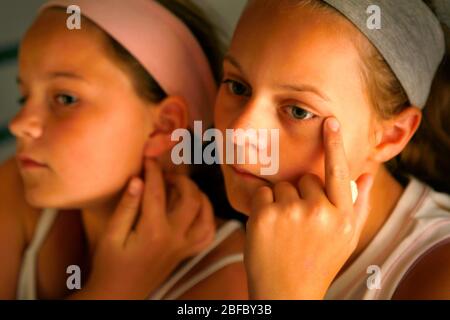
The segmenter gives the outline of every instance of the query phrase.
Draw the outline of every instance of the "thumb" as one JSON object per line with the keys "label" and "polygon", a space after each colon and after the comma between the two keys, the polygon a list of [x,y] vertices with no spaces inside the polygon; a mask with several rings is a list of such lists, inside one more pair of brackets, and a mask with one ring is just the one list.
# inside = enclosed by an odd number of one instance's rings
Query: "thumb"
{"label": "thumb", "polygon": [[354,205],[354,213],[356,216],[356,230],[361,230],[367,219],[370,209],[370,193],[373,183],[373,176],[370,174],[363,174],[357,179],[356,183],[358,190],[358,196],[356,201]]}
{"label": "thumb", "polygon": [[139,177],[135,177],[130,180],[120,201],[109,222],[106,232],[111,238],[121,243],[124,243],[132,227],[139,210],[143,187],[143,182]]}

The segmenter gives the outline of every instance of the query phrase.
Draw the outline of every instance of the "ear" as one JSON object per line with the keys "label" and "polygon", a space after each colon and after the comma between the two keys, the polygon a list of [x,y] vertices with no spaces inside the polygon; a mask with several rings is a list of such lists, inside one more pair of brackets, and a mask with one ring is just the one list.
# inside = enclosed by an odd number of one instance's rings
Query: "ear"
{"label": "ear", "polygon": [[187,128],[188,122],[188,110],[187,103],[181,97],[175,96],[169,96],[157,105],[155,113],[154,129],[149,136],[144,151],[146,157],[159,157],[172,148],[178,141],[172,141],[171,136],[173,131],[180,128]]}
{"label": "ear", "polygon": [[388,120],[381,120],[380,124],[376,130],[375,135],[375,150],[373,156],[373,160],[382,163],[388,161],[398,155],[403,150],[418,128],[422,118],[422,111],[416,107],[411,106],[401,112]]}

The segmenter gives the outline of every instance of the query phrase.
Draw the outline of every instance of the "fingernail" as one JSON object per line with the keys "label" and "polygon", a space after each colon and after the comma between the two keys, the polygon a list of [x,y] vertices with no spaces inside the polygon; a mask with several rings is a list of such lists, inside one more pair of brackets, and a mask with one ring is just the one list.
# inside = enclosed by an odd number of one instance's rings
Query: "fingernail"
{"label": "fingernail", "polygon": [[327,123],[330,130],[334,132],[338,132],[340,128],[340,125],[336,118],[330,118]]}
{"label": "fingernail", "polygon": [[129,189],[129,193],[133,196],[138,196],[140,194],[141,188],[141,184],[139,180],[135,178],[130,182]]}

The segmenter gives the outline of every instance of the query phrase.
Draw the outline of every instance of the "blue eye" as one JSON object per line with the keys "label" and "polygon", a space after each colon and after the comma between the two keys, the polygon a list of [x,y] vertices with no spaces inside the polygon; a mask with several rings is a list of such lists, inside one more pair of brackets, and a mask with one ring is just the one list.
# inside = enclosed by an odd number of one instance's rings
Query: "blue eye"
{"label": "blue eye", "polygon": [[57,103],[65,106],[72,106],[72,105],[77,103],[78,101],[78,99],[74,96],[73,96],[66,94],[59,94],[55,96],[55,99]]}
{"label": "blue eye", "polygon": [[224,84],[228,84],[227,85],[231,93],[238,96],[249,96],[250,94],[248,88],[243,84],[237,81],[229,79],[223,81]]}
{"label": "blue eye", "polygon": [[289,115],[293,117],[294,119],[299,120],[308,120],[316,117],[314,114],[302,108],[295,105],[291,105],[287,107],[288,109]]}

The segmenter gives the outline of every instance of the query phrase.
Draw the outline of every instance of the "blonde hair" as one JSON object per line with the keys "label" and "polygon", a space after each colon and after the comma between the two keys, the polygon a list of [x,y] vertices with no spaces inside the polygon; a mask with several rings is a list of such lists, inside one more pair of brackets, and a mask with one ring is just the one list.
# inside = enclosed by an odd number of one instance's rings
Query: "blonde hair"
{"label": "blonde hair", "polygon": [[[427,102],[422,112],[422,121],[417,131],[401,153],[386,163],[387,168],[395,175],[403,175],[410,174],[427,183],[437,190],[450,193],[450,69],[450,30],[442,24],[446,39],[446,53],[436,73]],[[363,63],[363,73],[371,101],[377,114],[383,119],[389,119],[411,105],[408,98],[400,83],[377,49],[368,41],[363,41],[366,43],[360,53]]]}
{"label": "blonde hair", "polygon": [[[428,100],[422,112],[422,121],[417,131],[402,152],[397,156],[386,163],[387,167],[393,175],[399,178],[412,175],[428,184],[438,191],[450,193],[450,61],[450,29],[443,25],[446,41],[446,54],[435,76]],[[370,100],[377,116],[383,119],[389,119],[411,105],[405,91],[397,78],[378,50],[360,32],[360,37],[356,37],[354,41],[361,57],[362,65],[362,76],[368,90]],[[297,0],[296,5],[306,5],[314,9],[323,10],[342,16],[336,9],[319,0]],[[435,11],[429,0],[424,0],[431,10]]]}

